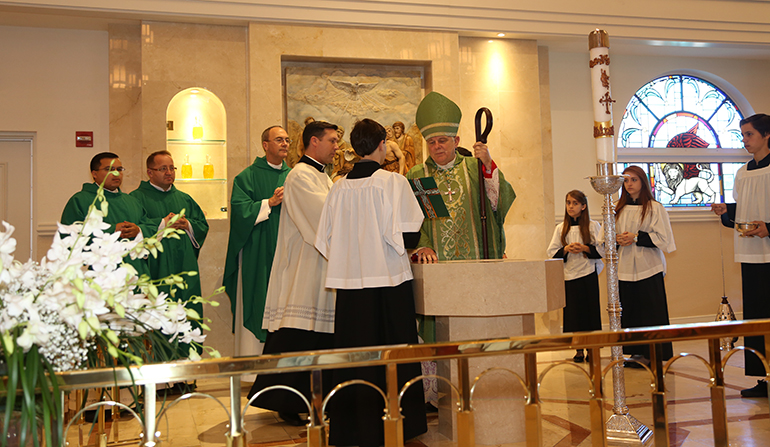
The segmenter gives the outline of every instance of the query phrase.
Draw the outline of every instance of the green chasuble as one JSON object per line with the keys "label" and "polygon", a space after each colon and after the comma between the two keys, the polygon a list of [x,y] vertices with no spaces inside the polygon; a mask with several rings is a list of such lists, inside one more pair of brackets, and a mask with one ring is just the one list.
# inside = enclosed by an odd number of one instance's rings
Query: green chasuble
{"label": "green chasuble", "polygon": [[[157,258],[149,257],[150,272],[153,279],[160,279],[172,274],[177,274],[183,272],[199,272],[197,257],[209,230],[209,226],[202,210],[192,197],[173,186],[166,192],[159,190],[146,181],[142,181],[137,189],[129,194],[140,202],[146,210],[149,218],[158,223],[170,213],[178,214],[181,210],[185,208],[185,217],[192,227],[194,244],[188,233],[178,235],[180,239],[166,238],[162,240],[163,252],[158,252]],[[188,289],[175,291],[174,298],[186,301],[193,296],[201,296],[201,289],[200,274],[193,276],[184,276]],[[202,304],[197,304],[190,307],[196,309],[202,317]],[[168,288],[159,288],[169,293]]]}
{"label": "green chasuble", "polygon": [[230,207],[230,230],[223,283],[230,298],[234,332],[236,321],[241,320],[236,316],[237,292],[239,273],[239,254],[242,253],[242,265],[243,326],[249,330],[261,341],[265,341],[266,331],[262,329],[262,323],[268,283],[277,241],[281,204],[272,208],[268,219],[255,225],[263,200],[272,197],[276,188],[283,185],[290,168],[283,162],[280,170],[272,168],[267,162],[264,156],[257,159],[234,179]]}
{"label": "green chasuble", "polygon": [[[449,212],[449,217],[425,219],[422,225],[420,241],[417,247],[430,247],[437,253],[439,261],[480,259],[483,254],[479,200],[478,161],[473,157],[466,157],[458,153],[455,158],[453,167],[445,170],[439,168],[430,156],[424,164],[413,167],[407,174],[407,178],[434,177]],[[499,185],[499,195],[496,212],[492,207],[487,197],[487,231],[490,259],[501,259],[505,251],[505,241],[504,224],[505,218],[516,196],[512,186],[506,181],[502,172],[498,167]],[[435,342],[435,332],[433,317],[426,317],[420,324],[420,334],[426,342]]]}
{"label": "green chasuble", "polygon": [[[157,232],[157,222],[150,221],[143,206],[135,199],[129,195],[122,192],[118,188],[117,192],[103,191],[109,205],[107,214],[103,221],[111,225],[107,232],[114,232],[116,224],[126,221],[133,223],[139,226],[144,236],[149,237]],[[81,191],[71,197],[62,212],[61,223],[67,225],[83,221],[88,213],[88,209],[95,199],[99,187],[94,183],[84,183]],[[133,260],[126,256],[125,261],[133,266],[139,275],[150,274],[146,258]]]}
{"label": "green chasuble", "polygon": [[[421,230],[421,237],[418,247],[429,247],[436,251],[439,261],[480,259],[483,253],[481,245],[482,239],[479,209],[479,191],[477,159],[456,154],[453,168],[445,170],[439,169],[431,157],[422,165],[416,166],[409,171],[406,178],[434,177],[451,216],[424,220]],[[498,168],[499,184],[499,197],[496,211],[492,211],[492,207],[487,198],[487,231],[489,246],[490,259],[501,259],[505,251],[505,236],[503,227],[505,218],[516,196],[512,186],[506,181],[502,172]]]}

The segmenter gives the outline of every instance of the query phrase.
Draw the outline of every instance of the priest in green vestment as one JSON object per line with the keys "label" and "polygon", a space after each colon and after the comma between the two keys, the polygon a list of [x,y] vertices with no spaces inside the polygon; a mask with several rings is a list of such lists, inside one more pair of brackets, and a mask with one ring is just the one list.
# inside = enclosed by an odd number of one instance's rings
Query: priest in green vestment
{"label": "priest in green vestment", "polygon": [[262,323],[269,277],[276,247],[284,181],[290,169],[285,162],[291,141],[286,131],[281,126],[271,126],[262,133],[262,143],[266,156],[256,158],[253,164],[245,169],[234,179],[230,207],[230,230],[223,283],[230,298],[233,317],[233,331],[236,335],[235,355],[259,355],[263,345],[256,341],[265,342],[266,332],[262,327]]}
{"label": "priest in green vestment", "polygon": [[[173,290],[174,298],[187,302],[194,296],[202,296],[201,283],[198,262],[198,255],[210,229],[203,211],[191,196],[177,189],[174,184],[176,168],[171,155],[168,151],[153,152],[147,159],[146,165],[149,181],[142,181],[137,189],[129,193],[145,207],[149,218],[165,227],[172,218],[184,209],[184,215],[170,225],[174,228],[184,231],[185,235],[179,235],[179,239],[167,237],[162,240],[163,252],[159,252],[157,257],[149,256],[149,262],[151,278],[158,279],[184,272],[196,272],[191,276],[184,276],[187,288]],[[186,306],[194,309],[202,316],[202,303]],[[170,294],[172,292],[167,286],[159,289]]]}
{"label": "priest in green vestment", "polygon": [[[83,221],[87,216],[89,207],[93,203],[100,184],[104,183],[104,196],[109,205],[107,214],[103,221],[111,226],[106,232],[121,232],[121,238],[133,239],[141,232],[145,238],[154,235],[157,230],[157,223],[149,220],[142,205],[134,198],[119,189],[122,184],[124,168],[117,154],[102,151],[91,159],[90,167],[93,183],[83,183],[82,189],[71,197],[62,212],[61,223],[67,225]],[[126,258],[125,261],[134,267],[139,275],[150,273],[146,259],[132,259]]]}
{"label": "priest in green vestment", "polygon": [[[502,259],[505,253],[504,220],[516,196],[513,188],[491,158],[487,145],[477,141],[473,146],[472,158],[457,153],[459,139],[457,135],[462,114],[459,107],[453,102],[439,93],[431,92],[421,101],[416,114],[416,123],[425,139],[430,155],[425,163],[417,165],[408,172],[407,178],[434,177],[449,212],[449,216],[423,220],[421,236],[416,255],[420,262],[432,262],[448,260],[465,260],[480,259],[483,253],[481,228],[478,159],[484,164],[484,180],[486,195],[487,231],[490,259]],[[432,318],[426,318],[421,334],[427,343],[433,341]]]}

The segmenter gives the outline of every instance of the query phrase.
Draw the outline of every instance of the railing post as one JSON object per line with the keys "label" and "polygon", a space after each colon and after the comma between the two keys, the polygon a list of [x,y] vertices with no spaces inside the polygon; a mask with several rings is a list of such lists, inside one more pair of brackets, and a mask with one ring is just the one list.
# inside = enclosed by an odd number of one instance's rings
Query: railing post
{"label": "railing post", "polygon": [[155,439],[156,425],[156,392],[156,383],[149,383],[144,385],[144,447],[155,447],[157,444]]}
{"label": "railing post", "polygon": [[460,393],[459,399],[460,407],[457,416],[457,433],[458,447],[475,447],[475,424],[473,411],[471,407],[470,384],[468,358],[457,358],[458,376],[458,389]]}
{"label": "railing post", "polygon": [[589,402],[589,406],[591,422],[591,431],[592,441],[591,445],[594,447],[607,447],[607,442],[604,409],[603,379],[601,361],[601,352],[600,348],[592,348],[590,351],[589,370],[594,392]]}
{"label": "railing post", "polygon": [[667,406],[665,390],[665,381],[663,372],[662,353],[662,345],[658,344],[650,344],[650,364],[654,379],[655,388],[652,393],[653,427],[653,434],[655,441],[655,446],[660,447],[669,446],[669,435],[667,415]]}
{"label": "railing post", "polygon": [[393,363],[386,364],[386,384],[387,388],[386,393],[388,401],[388,411],[384,418],[384,442],[386,447],[404,447],[403,432],[403,420],[400,412],[398,379],[397,374],[397,364]]}
{"label": "railing post", "polygon": [[711,406],[715,447],[726,447],[729,445],[728,438],[728,429],[726,417],[726,407],[724,375],[723,365],[721,360],[720,339],[708,339],[709,351],[709,361],[714,373],[713,381],[710,387]]}
{"label": "railing post", "polygon": [[227,443],[228,447],[243,447],[245,444],[245,434],[243,428],[243,424],[241,404],[241,376],[230,376],[230,430],[227,436],[228,438]]}
{"label": "railing post", "polygon": [[543,442],[541,419],[541,411],[539,403],[537,366],[537,359],[535,353],[524,354],[525,364],[525,376],[530,398],[525,407],[525,415],[526,443],[527,447],[541,447]]}
{"label": "railing post", "polygon": [[322,384],[322,370],[311,370],[311,402],[310,425],[307,430],[308,447],[327,447],[328,443],[328,428],[323,419],[322,411],[324,398]]}

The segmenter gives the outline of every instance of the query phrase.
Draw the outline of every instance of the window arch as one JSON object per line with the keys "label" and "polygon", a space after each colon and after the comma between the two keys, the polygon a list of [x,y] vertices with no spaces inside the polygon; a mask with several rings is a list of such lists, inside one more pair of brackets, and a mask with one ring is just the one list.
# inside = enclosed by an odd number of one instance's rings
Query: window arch
{"label": "window arch", "polygon": [[679,207],[701,206],[717,202],[732,201],[732,180],[737,169],[749,158],[743,148],[739,122],[745,115],[732,96],[737,96],[745,104],[743,97],[734,88],[723,89],[701,76],[679,72],[661,76],[643,85],[629,101],[620,124],[618,134],[618,158],[621,170],[630,165],[638,165],[648,173],[656,200],[668,206]]}

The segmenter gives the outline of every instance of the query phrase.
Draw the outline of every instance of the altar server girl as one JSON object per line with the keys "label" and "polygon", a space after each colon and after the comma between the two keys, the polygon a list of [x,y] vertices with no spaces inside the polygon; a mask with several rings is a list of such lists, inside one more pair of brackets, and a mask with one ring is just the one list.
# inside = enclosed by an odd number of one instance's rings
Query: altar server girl
{"label": "altar server girl", "polygon": [[[619,297],[622,308],[621,327],[626,328],[669,325],[669,318],[664,279],[666,272],[666,262],[664,254],[673,252],[676,248],[668,214],[663,205],[654,200],[646,173],[639,166],[629,166],[622,173],[626,175],[620,198],[616,205],[616,228],[619,259],[618,263]],[[649,345],[623,346],[625,354],[645,365],[650,363]],[[662,347],[662,361],[673,357],[672,343],[664,343]],[[629,362],[626,366],[640,367],[638,363]]]}
{"label": "altar server girl", "polygon": [[[571,190],[566,196],[564,221],[556,226],[551,242],[547,250],[548,257],[564,259],[565,294],[566,304],[563,310],[563,332],[571,332],[601,330],[601,315],[599,293],[598,275],[603,269],[602,257],[604,253],[603,247],[598,243],[601,226],[596,222],[591,220],[585,194],[578,190]],[[578,349],[573,359],[576,362],[582,362],[586,359],[582,349]]]}

